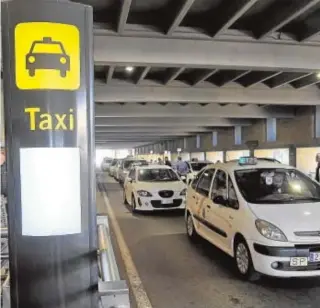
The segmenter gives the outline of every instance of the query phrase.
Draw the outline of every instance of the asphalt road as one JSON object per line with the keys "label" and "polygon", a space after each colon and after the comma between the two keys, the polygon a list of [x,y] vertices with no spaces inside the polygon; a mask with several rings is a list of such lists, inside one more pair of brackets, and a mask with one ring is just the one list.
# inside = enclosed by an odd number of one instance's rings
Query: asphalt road
{"label": "asphalt road", "polygon": [[107,194],[143,284],[154,308],[274,308],[295,308],[299,307],[310,308],[320,308],[320,279],[277,279],[264,277],[257,283],[251,283],[240,281],[235,274],[233,267],[232,259],[208,243],[203,241],[196,245],[189,242],[185,233],[185,227],[183,213],[131,214],[130,209],[123,205],[122,188],[110,178],[106,178]]}

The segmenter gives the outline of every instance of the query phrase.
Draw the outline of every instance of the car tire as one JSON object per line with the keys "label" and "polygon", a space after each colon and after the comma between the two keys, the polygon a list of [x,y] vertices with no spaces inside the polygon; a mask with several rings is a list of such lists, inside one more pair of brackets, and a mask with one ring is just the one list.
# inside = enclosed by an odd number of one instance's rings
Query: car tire
{"label": "car tire", "polygon": [[67,72],[63,70],[61,71],[60,72],[60,76],[62,77],[66,77]]}
{"label": "car tire", "polygon": [[34,77],[35,75],[35,70],[33,69],[29,69],[29,76]]}
{"label": "car tire", "polygon": [[199,236],[194,226],[194,224],[192,216],[188,211],[186,221],[186,229],[188,237],[192,242],[196,242],[199,238]]}
{"label": "car tire", "polygon": [[131,203],[132,209],[132,213],[136,213],[137,212],[136,207],[136,201],[134,195],[132,195]]}
{"label": "car tire", "polygon": [[236,270],[241,279],[253,282],[254,281],[256,281],[260,279],[260,275],[259,273],[255,271],[253,264],[252,259],[249,248],[244,238],[239,238],[235,241],[234,248],[234,259]]}

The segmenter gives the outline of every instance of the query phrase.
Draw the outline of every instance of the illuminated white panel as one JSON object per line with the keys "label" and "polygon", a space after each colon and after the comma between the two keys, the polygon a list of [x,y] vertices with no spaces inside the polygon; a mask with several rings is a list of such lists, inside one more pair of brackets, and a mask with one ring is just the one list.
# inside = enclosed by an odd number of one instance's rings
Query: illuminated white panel
{"label": "illuminated white panel", "polygon": [[73,234],[81,233],[81,224],[80,169],[80,152],[79,148],[21,148],[20,153],[21,196],[22,216],[22,235],[29,236],[51,236]]}

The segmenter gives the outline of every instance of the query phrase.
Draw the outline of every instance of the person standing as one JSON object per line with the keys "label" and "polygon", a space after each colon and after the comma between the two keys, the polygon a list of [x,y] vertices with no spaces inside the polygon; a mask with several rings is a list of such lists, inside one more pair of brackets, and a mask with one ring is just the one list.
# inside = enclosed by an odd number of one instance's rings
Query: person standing
{"label": "person standing", "polygon": [[184,160],[183,162],[181,157],[178,157],[178,161],[176,165],[176,169],[179,175],[186,175],[189,171],[188,165]]}
{"label": "person standing", "polygon": [[172,165],[167,156],[165,158],[165,165],[170,166],[168,167],[172,167]]}
{"label": "person standing", "polygon": [[317,165],[315,175],[315,180],[320,183],[320,162],[318,162]]}

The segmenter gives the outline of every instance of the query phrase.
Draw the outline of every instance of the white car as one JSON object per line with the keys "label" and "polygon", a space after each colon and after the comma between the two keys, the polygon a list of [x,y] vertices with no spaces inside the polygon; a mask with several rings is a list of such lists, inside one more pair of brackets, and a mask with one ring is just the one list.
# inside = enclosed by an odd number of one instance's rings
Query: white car
{"label": "white car", "polygon": [[212,164],[212,162],[206,161],[189,161],[185,163],[187,163],[189,170],[188,174],[186,176],[186,183],[189,185],[196,176],[201,169],[202,171],[202,169],[210,164]]}
{"label": "white car", "polygon": [[255,280],[259,278],[259,273],[279,277],[303,277],[320,276],[320,185],[293,167],[273,162],[261,161],[251,157],[245,157],[236,162],[221,163],[209,166],[200,172],[189,187],[187,192],[186,219],[187,233],[190,239],[195,239],[200,236],[207,240],[234,258],[235,265],[240,276],[249,280]]}
{"label": "white car", "polygon": [[109,171],[111,164],[113,160],[110,158],[104,158],[101,164],[101,170],[104,171]]}
{"label": "white car", "polygon": [[173,169],[169,166],[155,165],[150,165],[148,166],[138,166],[131,169],[129,174],[124,183],[124,203],[131,206],[133,212],[138,211],[171,210],[172,209],[185,209],[185,204],[186,186]]}
{"label": "white car", "polygon": [[144,165],[148,165],[148,162],[145,160],[143,160],[131,158],[129,159],[124,159],[121,164],[118,170],[117,179],[121,185],[122,184],[123,184],[127,176],[132,165],[139,165],[137,164]]}
{"label": "white car", "polygon": [[119,171],[123,160],[121,159],[122,160],[118,160],[116,165],[115,165],[113,173],[113,177],[118,181],[119,181]]}
{"label": "white car", "polygon": [[112,177],[114,177],[115,169],[118,162],[118,159],[113,159],[110,165],[109,170],[109,175]]}

